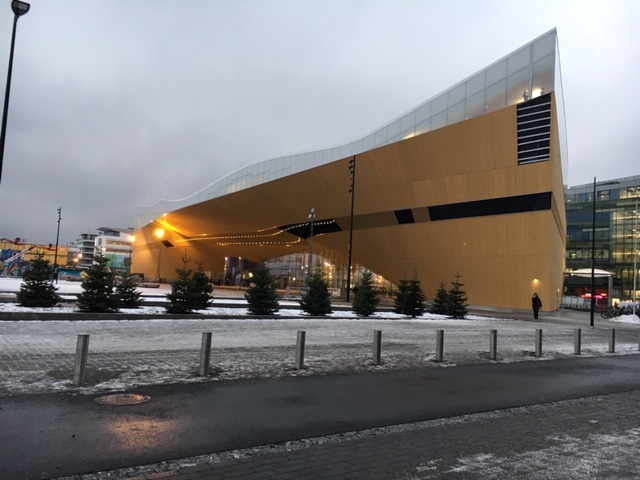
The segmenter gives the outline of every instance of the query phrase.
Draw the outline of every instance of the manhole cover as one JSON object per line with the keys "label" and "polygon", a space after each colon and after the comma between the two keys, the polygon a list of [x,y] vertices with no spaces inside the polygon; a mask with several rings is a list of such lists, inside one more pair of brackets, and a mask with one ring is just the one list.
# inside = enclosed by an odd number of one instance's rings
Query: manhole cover
{"label": "manhole cover", "polygon": [[106,395],[94,398],[94,401],[97,403],[107,405],[133,405],[143,403],[149,401],[151,397],[147,395],[137,394],[122,393],[120,394],[116,394]]}

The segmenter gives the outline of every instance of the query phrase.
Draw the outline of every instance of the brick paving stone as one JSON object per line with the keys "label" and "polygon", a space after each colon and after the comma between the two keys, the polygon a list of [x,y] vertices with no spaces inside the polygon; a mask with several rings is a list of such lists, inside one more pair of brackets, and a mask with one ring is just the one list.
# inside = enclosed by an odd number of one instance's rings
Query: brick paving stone
{"label": "brick paving stone", "polygon": [[[210,480],[223,478],[272,479],[386,479],[475,479],[477,474],[454,468],[461,458],[492,459],[512,461],[551,447],[560,440],[580,442],[594,436],[614,435],[636,429],[640,443],[640,391],[586,399],[466,417],[460,421],[445,421],[394,433],[379,434],[337,442],[315,445],[293,451],[276,452],[239,459],[232,459],[209,465],[207,469],[189,471],[189,480]],[[598,478],[635,478],[640,470],[640,461],[635,454],[630,457],[623,456],[617,464],[598,466]],[[520,464],[502,470],[503,478],[527,477]],[[146,479],[167,478],[174,480],[186,480],[179,470]],[[565,461],[577,453],[570,451],[557,454],[557,461]],[[543,478],[559,479],[564,477],[550,475]],[[571,478],[588,478],[577,474]]]}

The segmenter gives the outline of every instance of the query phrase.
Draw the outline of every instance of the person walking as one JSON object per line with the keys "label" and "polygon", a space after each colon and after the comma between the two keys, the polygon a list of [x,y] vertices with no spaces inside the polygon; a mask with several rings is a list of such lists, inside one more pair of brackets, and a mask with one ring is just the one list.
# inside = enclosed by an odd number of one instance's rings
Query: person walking
{"label": "person walking", "polygon": [[532,306],[534,317],[534,319],[538,319],[538,315],[539,311],[542,307],[542,303],[540,298],[537,293],[534,293],[532,299]]}

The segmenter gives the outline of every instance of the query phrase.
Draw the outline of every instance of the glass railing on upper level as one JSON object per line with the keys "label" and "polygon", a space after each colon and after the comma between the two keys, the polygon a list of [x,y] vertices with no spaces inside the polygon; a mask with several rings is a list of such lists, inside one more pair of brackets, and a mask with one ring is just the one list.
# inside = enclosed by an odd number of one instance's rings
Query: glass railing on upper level
{"label": "glass railing on upper level", "polygon": [[166,213],[246,189],[403,140],[420,135],[513,105],[546,93],[555,92],[560,136],[560,147],[563,166],[563,177],[567,178],[567,155],[565,119],[556,29],[553,29],[510,54],[432,98],[410,111],[364,137],[341,146],[281,157],[260,162],[241,168],[218,180],[190,196],[179,200],[162,200],[150,206],[138,207],[136,223],[138,228]]}

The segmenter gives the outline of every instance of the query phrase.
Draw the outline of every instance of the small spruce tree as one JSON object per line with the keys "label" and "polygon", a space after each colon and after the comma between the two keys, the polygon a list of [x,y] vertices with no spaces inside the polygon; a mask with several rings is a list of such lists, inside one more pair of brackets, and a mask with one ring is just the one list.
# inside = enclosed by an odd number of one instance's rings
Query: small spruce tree
{"label": "small spruce tree", "polygon": [[194,300],[192,276],[193,270],[187,266],[190,260],[186,255],[182,257],[183,265],[175,270],[176,274],[176,278],[171,283],[171,292],[165,295],[169,301],[169,306],[165,307],[168,313],[191,313],[197,304]]}
{"label": "small spruce tree", "polygon": [[30,268],[23,271],[23,281],[20,286],[20,290],[17,294],[17,299],[20,305],[27,307],[51,307],[56,305],[61,300],[57,293],[57,289],[53,284],[51,280],[52,271],[49,260],[44,258],[44,252],[35,252],[35,258],[31,261]]}
{"label": "small spruce tree", "polygon": [[367,270],[362,275],[359,286],[355,294],[352,309],[357,315],[367,317],[375,313],[379,302],[379,300],[374,289],[371,272]]}
{"label": "small spruce tree", "polygon": [[94,255],[92,266],[87,270],[81,285],[83,291],[78,296],[77,306],[79,310],[87,312],[113,312],[118,310],[118,298],[114,291],[114,275],[108,267],[109,260],[101,254]]}
{"label": "small spruce tree", "polygon": [[192,282],[194,305],[194,309],[199,310],[203,310],[209,307],[212,301],[211,293],[213,292],[213,286],[209,281],[209,277],[204,272],[203,268],[204,260],[197,261],[197,270],[193,273]]}
{"label": "small spruce tree", "polygon": [[118,299],[118,304],[119,308],[139,308],[142,304],[141,293],[138,289],[137,279],[128,271],[121,274],[115,286],[115,292]]}
{"label": "small spruce tree", "polygon": [[323,316],[332,313],[331,300],[331,295],[328,289],[328,285],[326,281],[324,272],[316,271],[305,281],[308,288],[301,298],[300,303],[302,310],[311,315],[318,316]]}
{"label": "small spruce tree", "polygon": [[408,304],[409,300],[408,294],[409,292],[409,281],[406,279],[401,279],[398,286],[398,290],[394,294],[394,307],[393,312],[405,315],[409,308]]}
{"label": "small spruce tree", "polygon": [[251,314],[258,315],[272,315],[279,310],[276,291],[274,283],[268,267],[264,260],[253,270],[252,284],[245,294],[245,297],[248,303],[248,309]]}
{"label": "small spruce tree", "polygon": [[416,272],[411,280],[409,284],[408,297],[408,310],[405,314],[414,318],[423,314],[426,310],[426,297],[421,288],[421,284],[417,272]]}
{"label": "small spruce tree", "polygon": [[452,283],[452,288],[448,291],[449,302],[447,314],[450,317],[456,319],[464,319],[468,311],[466,301],[467,301],[466,294],[461,287],[465,285],[460,282],[461,275],[456,273],[455,279]]}
{"label": "small spruce tree", "polygon": [[441,281],[430,308],[430,313],[443,315],[447,315],[448,310],[449,306],[449,295],[444,282]]}

